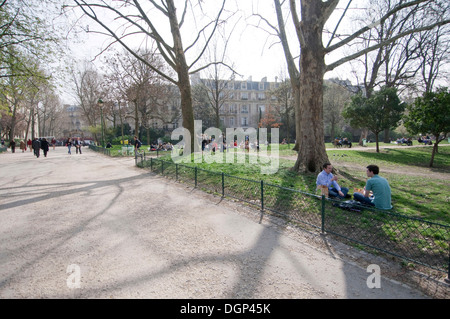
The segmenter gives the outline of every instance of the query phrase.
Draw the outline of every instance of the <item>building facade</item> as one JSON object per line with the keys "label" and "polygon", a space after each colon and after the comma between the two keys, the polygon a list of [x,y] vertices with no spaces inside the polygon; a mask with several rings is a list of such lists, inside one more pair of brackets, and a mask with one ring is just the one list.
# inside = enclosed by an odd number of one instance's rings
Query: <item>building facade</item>
{"label": "building facade", "polygon": [[275,82],[268,82],[266,76],[259,81],[253,81],[251,76],[246,80],[213,80],[201,79],[198,75],[194,75],[191,79],[192,85],[202,84],[207,87],[209,94],[217,94],[216,102],[220,105],[219,110],[220,121],[222,126],[228,128],[234,128],[238,127],[247,128],[252,127],[257,129],[262,116],[269,106],[276,103],[276,98],[269,92],[279,87],[280,83],[275,78]]}

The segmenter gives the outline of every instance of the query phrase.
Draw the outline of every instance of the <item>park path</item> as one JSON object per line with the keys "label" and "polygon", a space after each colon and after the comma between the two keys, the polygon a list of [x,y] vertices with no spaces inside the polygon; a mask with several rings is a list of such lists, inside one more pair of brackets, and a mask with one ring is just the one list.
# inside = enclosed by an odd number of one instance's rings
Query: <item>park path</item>
{"label": "park path", "polygon": [[[427,298],[423,293],[388,276],[394,267],[388,261],[333,242],[325,237],[300,231],[287,226],[274,218],[266,217],[261,220],[260,212],[231,201],[203,193],[197,189],[165,179],[135,167],[133,158],[111,158],[83,148],[83,154],[68,155],[65,147],[50,150],[48,157],[35,158],[31,153],[0,153],[0,298],[228,298],[232,299],[249,298]],[[372,264],[380,265],[381,275],[380,288],[369,288],[366,281],[370,275],[366,268]]]}

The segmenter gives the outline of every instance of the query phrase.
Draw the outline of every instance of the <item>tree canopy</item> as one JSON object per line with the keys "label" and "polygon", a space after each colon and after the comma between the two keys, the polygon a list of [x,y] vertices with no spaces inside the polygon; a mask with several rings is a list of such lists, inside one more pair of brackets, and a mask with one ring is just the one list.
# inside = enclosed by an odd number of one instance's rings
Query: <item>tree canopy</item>
{"label": "tree canopy", "polygon": [[430,133],[436,137],[436,141],[434,146],[431,160],[429,166],[432,167],[435,153],[437,150],[437,145],[444,139],[445,139],[450,131],[450,94],[447,88],[441,88],[434,92],[426,92],[422,97],[418,97],[415,102],[407,106],[407,113],[404,117],[404,125],[411,134],[426,134]]}

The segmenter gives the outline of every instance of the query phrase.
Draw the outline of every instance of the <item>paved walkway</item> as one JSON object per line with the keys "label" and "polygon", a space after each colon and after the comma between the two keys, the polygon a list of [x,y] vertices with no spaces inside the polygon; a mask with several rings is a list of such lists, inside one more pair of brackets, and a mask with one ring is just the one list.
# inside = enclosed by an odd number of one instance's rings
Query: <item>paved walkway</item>
{"label": "paved walkway", "polygon": [[[266,219],[260,222],[260,213],[228,200],[221,199],[179,183],[173,182],[134,167],[134,158],[110,158],[83,148],[83,154],[68,155],[65,147],[50,150],[48,157],[35,158],[31,153],[0,153],[0,298],[289,298],[426,298],[420,292],[385,276],[387,267],[383,259],[354,251],[346,246],[332,244],[321,236],[305,233]],[[367,282],[377,285],[376,273],[368,272],[367,267],[373,264],[380,266],[380,288],[369,288]]]}

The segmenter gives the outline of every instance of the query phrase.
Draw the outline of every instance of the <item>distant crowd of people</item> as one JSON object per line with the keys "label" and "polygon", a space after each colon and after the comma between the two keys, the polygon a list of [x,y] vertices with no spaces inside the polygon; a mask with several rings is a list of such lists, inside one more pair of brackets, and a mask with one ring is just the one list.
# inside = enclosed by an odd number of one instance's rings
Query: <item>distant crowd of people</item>
{"label": "distant crowd of people", "polygon": [[[35,137],[33,139],[23,140],[19,140],[19,148],[23,153],[28,150],[33,153],[36,158],[39,158],[42,150],[44,157],[47,157],[50,147],[53,147],[54,151],[56,146],[59,142],[53,137],[50,141],[44,137],[41,138]],[[68,146],[68,154],[71,154],[71,149],[73,145],[76,149],[76,153],[82,154],[82,146],[85,146],[85,142],[80,139],[82,138],[68,138],[60,144]],[[15,153],[16,149],[16,140],[12,140],[8,143],[12,153]],[[5,143],[4,139],[1,139],[1,145],[5,147]]]}

